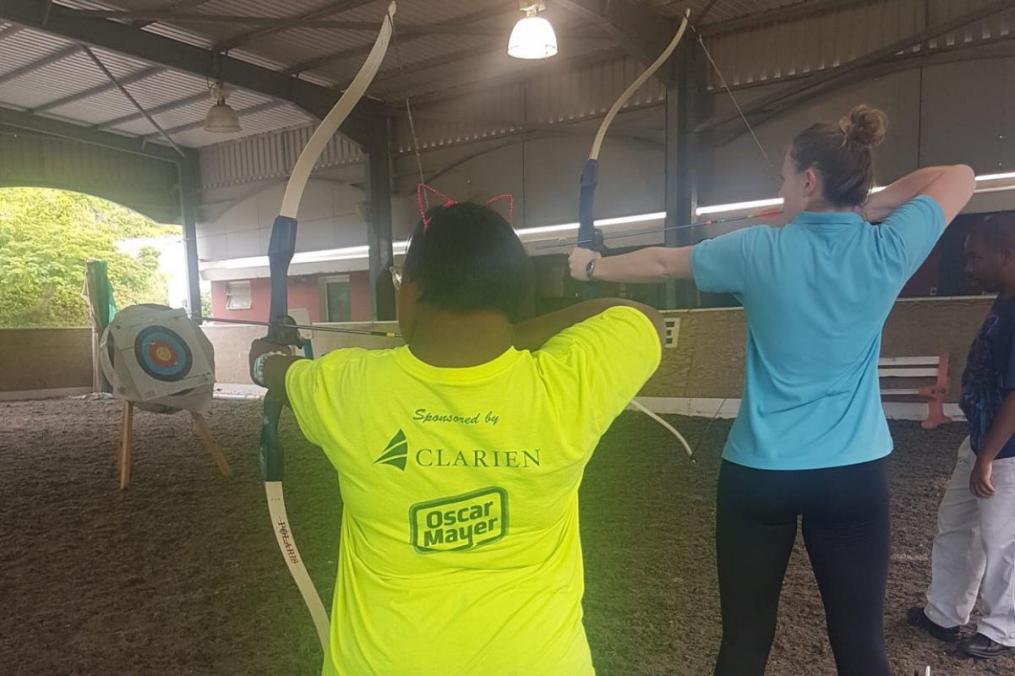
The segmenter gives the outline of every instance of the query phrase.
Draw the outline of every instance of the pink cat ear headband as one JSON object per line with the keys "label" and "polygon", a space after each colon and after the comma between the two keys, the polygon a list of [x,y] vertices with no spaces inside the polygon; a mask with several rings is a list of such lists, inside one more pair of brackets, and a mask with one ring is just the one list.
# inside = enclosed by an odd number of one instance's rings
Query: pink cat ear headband
{"label": "pink cat ear headband", "polygon": [[[428,230],[431,219],[426,216],[428,202],[426,194],[428,192],[432,194],[440,200],[440,206],[446,208],[458,204],[458,201],[451,198],[435,188],[429,185],[421,183],[417,185],[417,205],[424,229],[425,234]],[[507,219],[510,224],[513,219],[514,203],[512,193],[502,193],[491,198],[484,203],[487,207],[500,202],[507,202]]]}

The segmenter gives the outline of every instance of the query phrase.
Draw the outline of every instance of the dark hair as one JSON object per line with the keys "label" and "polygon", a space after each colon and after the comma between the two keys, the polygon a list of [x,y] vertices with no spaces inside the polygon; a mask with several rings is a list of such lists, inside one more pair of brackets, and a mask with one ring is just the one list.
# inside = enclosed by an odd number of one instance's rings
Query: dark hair
{"label": "dark hair", "polygon": [[800,171],[813,167],[820,172],[824,180],[824,198],[837,207],[857,207],[865,202],[875,181],[873,154],[872,149],[884,140],[887,118],[882,111],[865,105],[859,105],[836,124],[818,123],[806,129],[794,138],[790,151],[790,155]]}
{"label": "dark hair", "polygon": [[973,225],[969,232],[969,236],[978,239],[983,243],[995,249],[1002,251],[1015,251],[1015,214],[1009,212],[984,215],[983,220]]}
{"label": "dark hair", "polygon": [[419,284],[421,291],[420,302],[436,308],[459,312],[493,310],[501,312],[512,322],[517,321],[528,313],[532,290],[532,265],[529,257],[513,228],[501,215],[489,207],[473,203],[459,203],[447,207],[437,206],[427,212],[429,227],[425,229],[422,220],[415,226],[404,262],[405,276]]}

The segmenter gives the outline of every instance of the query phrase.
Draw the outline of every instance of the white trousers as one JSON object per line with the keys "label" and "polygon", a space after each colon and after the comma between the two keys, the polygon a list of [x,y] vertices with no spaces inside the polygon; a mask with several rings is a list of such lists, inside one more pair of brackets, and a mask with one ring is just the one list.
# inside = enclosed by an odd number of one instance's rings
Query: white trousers
{"label": "white trousers", "polygon": [[969,490],[969,476],[976,460],[967,438],[960,447],[955,468],[939,507],[937,532],[932,550],[932,581],[927,593],[926,616],[938,625],[949,627],[967,624],[979,594],[982,598],[983,612],[977,626],[978,632],[1003,645],[1015,647],[1015,458],[995,460],[992,469],[992,483],[996,493],[991,498],[979,499]]}

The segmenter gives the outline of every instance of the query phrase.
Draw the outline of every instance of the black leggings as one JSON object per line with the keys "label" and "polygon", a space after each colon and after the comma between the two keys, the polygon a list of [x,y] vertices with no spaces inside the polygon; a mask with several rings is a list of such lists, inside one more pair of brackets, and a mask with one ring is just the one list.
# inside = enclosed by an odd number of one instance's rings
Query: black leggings
{"label": "black leggings", "polygon": [[715,672],[716,676],[763,676],[775,632],[779,598],[787,563],[793,547],[800,514],[804,539],[824,605],[829,638],[840,676],[888,676],[890,672],[884,646],[883,611],[889,553],[889,494],[885,459],[866,463],[827,469],[796,471],[757,470],[723,461],[719,477],[716,541],[723,630],[722,641]]}

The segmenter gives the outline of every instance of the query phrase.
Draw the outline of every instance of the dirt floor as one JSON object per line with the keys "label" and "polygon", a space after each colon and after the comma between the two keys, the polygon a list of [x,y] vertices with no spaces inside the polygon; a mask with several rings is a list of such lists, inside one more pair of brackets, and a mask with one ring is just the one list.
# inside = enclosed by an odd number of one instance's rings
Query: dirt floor
{"label": "dirt floor", "polygon": [[[4,674],[317,674],[321,657],[312,625],[282,561],[269,524],[255,454],[260,404],[218,402],[210,423],[234,467],[234,477],[223,479],[189,429],[187,417],[137,414],[133,485],[128,492],[117,491],[114,450],[120,406],[112,401],[68,400],[0,404],[0,657]],[[627,413],[613,426],[590,465],[582,494],[582,522],[587,574],[586,623],[598,672],[605,675],[710,674],[720,632],[712,542],[713,496],[720,446],[729,425],[717,421],[702,446],[699,465],[690,465],[664,430],[640,414]],[[911,675],[918,666],[933,665],[935,675],[1014,674],[1015,658],[979,663],[956,657],[950,649],[910,629],[901,618],[908,607],[920,601],[926,583],[936,507],[963,433],[961,425],[926,433],[915,423],[893,424],[898,451],[893,455],[893,553],[887,612],[888,640],[894,673]],[[334,580],[340,509],[335,475],[320,453],[303,441],[287,414],[287,501],[297,540],[319,589],[330,598]],[[795,552],[782,598],[780,624],[768,674],[793,676],[834,674],[819,598],[803,550]],[[705,420],[674,419],[693,443],[701,437]]]}

